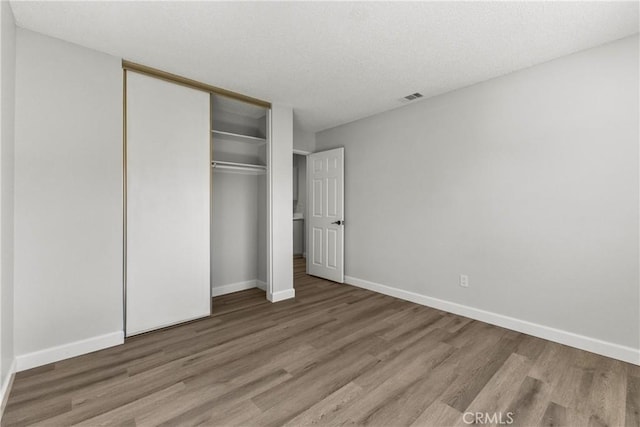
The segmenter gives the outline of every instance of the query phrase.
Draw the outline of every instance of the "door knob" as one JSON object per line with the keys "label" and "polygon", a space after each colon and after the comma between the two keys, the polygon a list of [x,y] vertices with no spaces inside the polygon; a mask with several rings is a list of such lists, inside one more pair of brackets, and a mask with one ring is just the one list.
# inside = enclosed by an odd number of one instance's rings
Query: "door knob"
{"label": "door knob", "polygon": [[343,225],[344,223],[344,221],[340,220],[334,222],[331,224],[339,225]]}

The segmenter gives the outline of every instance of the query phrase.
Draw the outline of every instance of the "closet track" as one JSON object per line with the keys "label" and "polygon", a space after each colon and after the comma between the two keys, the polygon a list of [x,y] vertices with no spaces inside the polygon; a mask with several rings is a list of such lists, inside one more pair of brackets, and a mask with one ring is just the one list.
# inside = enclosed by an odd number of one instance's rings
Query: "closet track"
{"label": "closet track", "polygon": [[207,92],[227,97],[269,109],[271,108],[271,103],[255,98],[204,83],[174,74],[129,61],[123,59],[122,64],[123,70],[129,70],[144,74],[167,81]]}

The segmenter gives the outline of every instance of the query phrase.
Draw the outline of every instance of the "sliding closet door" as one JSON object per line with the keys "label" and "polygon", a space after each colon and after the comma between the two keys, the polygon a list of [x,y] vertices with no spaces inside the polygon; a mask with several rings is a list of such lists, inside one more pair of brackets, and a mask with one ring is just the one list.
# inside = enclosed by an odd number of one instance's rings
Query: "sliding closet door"
{"label": "sliding closet door", "polygon": [[127,206],[126,211],[126,335],[129,336],[205,316],[210,314],[210,120],[210,94],[132,72],[126,72],[126,110],[127,114],[126,161]]}

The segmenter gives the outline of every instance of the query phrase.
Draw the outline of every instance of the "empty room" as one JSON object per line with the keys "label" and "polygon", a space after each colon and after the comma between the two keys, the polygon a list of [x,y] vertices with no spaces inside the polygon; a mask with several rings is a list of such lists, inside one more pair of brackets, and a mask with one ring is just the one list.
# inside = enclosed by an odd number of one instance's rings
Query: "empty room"
{"label": "empty room", "polygon": [[640,427],[640,2],[364,1],[0,1],[0,426],[340,426],[497,426]]}

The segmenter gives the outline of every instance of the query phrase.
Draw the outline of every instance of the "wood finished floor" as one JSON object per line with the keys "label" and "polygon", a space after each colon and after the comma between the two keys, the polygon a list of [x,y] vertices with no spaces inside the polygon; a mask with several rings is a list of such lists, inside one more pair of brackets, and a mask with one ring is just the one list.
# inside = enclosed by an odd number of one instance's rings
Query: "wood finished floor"
{"label": "wood finished floor", "polygon": [[640,426],[640,367],[350,286],[341,285],[305,275],[301,260],[295,262],[296,300],[270,304],[259,289],[214,298],[214,316],[193,323],[129,339],[124,345],[18,373],[2,421],[3,426],[32,425],[62,426],[71,425],[207,425],[286,426],[361,424],[385,426],[437,426],[464,425],[463,412],[504,413],[513,412],[514,425],[535,426]]}

